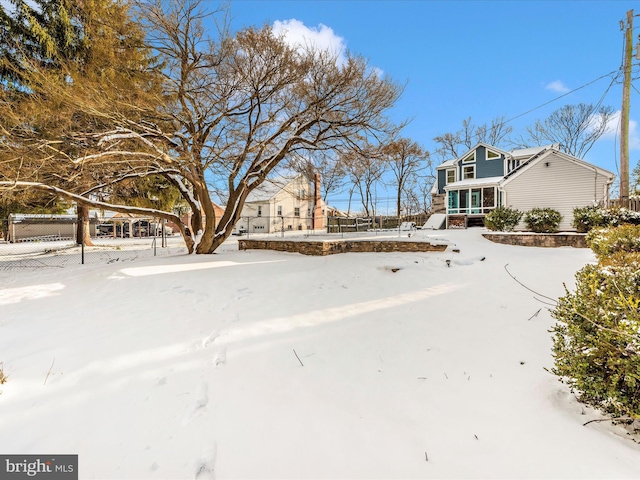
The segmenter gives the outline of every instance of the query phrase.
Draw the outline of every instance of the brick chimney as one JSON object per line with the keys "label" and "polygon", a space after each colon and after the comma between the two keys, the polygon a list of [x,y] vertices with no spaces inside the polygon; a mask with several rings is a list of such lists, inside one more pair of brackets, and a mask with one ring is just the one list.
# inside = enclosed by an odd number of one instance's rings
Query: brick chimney
{"label": "brick chimney", "polygon": [[324,216],[322,210],[320,175],[319,173],[314,173],[314,207],[312,229],[322,229],[325,227],[324,222]]}

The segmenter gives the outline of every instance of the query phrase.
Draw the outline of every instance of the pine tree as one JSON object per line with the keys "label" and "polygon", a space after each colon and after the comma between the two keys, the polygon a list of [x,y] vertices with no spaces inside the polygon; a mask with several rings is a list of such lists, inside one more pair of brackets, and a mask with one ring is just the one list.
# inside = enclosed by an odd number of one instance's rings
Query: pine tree
{"label": "pine tree", "polygon": [[[104,185],[108,195],[110,182],[118,181],[117,172],[112,165],[102,164],[89,168],[70,160],[91,153],[95,148],[90,139],[93,133],[116,128],[126,122],[135,122],[148,117],[161,99],[159,70],[149,48],[144,41],[144,30],[131,19],[127,4],[108,0],[88,0],[77,2],[66,0],[37,0],[27,3],[23,0],[13,0],[14,9],[10,11],[0,5],[0,37],[3,41],[0,51],[0,73],[1,91],[0,113],[4,119],[2,133],[6,141],[0,144],[0,156],[15,160],[3,164],[0,176],[6,179],[36,180],[54,184],[71,192],[84,193],[97,183]],[[78,203],[78,216],[88,221],[88,206]],[[90,244],[87,227],[85,241]]]}

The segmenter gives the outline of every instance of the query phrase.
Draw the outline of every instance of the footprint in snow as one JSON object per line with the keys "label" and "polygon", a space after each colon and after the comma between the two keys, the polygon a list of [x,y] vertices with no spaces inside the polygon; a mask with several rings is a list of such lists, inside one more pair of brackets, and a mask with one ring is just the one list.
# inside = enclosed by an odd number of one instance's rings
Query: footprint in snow
{"label": "footprint in snow", "polygon": [[199,384],[196,388],[194,402],[187,413],[182,423],[183,426],[189,424],[198,413],[200,410],[204,409],[207,405],[209,400],[208,395],[208,385],[204,382]]}
{"label": "footprint in snow", "polygon": [[251,295],[253,292],[248,288],[241,288],[236,291],[234,296],[236,301],[246,297]]}
{"label": "footprint in snow", "polygon": [[216,459],[216,445],[214,444],[212,445],[204,445],[203,452],[201,458],[197,461],[195,478],[196,480],[207,479],[215,479],[215,471],[214,471]]}
{"label": "footprint in snow", "polygon": [[209,345],[213,343],[219,335],[219,333],[216,329],[216,331],[211,332],[208,336],[203,339],[202,343],[202,347],[205,348]]}
{"label": "footprint in snow", "polygon": [[224,366],[226,363],[227,359],[227,355],[226,348],[222,347],[215,356],[213,361],[215,366]]}

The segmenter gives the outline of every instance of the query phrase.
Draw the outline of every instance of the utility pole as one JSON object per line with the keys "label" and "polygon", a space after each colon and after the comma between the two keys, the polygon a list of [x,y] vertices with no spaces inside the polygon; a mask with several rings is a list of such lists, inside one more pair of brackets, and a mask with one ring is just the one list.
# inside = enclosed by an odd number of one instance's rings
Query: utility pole
{"label": "utility pole", "polygon": [[634,9],[627,11],[627,16],[625,36],[624,71],[623,91],[621,115],[620,169],[620,207],[628,208],[629,204],[629,132],[630,98],[631,76],[633,51],[633,27]]}

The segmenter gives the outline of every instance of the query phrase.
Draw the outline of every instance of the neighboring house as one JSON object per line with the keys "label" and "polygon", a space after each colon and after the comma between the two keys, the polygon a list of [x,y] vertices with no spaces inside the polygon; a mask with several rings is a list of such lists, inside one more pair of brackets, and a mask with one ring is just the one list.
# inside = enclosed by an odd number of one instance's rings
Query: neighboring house
{"label": "neighboring house", "polygon": [[[559,228],[564,231],[572,230],[573,208],[607,203],[609,199],[609,189],[614,179],[614,174],[570,155],[560,152],[557,145],[507,151],[480,143],[459,158],[447,161],[437,167],[436,181],[432,190],[434,213],[446,213],[448,226],[464,226],[482,223],[485,215],[497,206],[507,206],[525,212],[535,207],[556,209],[564,216]],[[521,222],[519,229],[525,228]]]}
{"label": "neighboring house", "polygon": [[[18,242],[37,241],[75,240],[78,220],[77,215],[73,214],[10,214],[8,219],[7,236],[6,240],[12,243]],[[99,222],[97,212],[94,211],[90,213],[89,227],[91,236],[96,236],[96,226]]]}
{"label": "neighboring house", "polygon": [[241,217],[235,228],[236,232],[269,233],[285,230],[308,230],[325,228],[326,224],[325,219],[326,215],[324,207],[320,198],[319,185],[319,176],[312,182],[303,173],[293,177],[280,177],[272,179],[267,179],[264,183],[249,194],[242,210]]}

